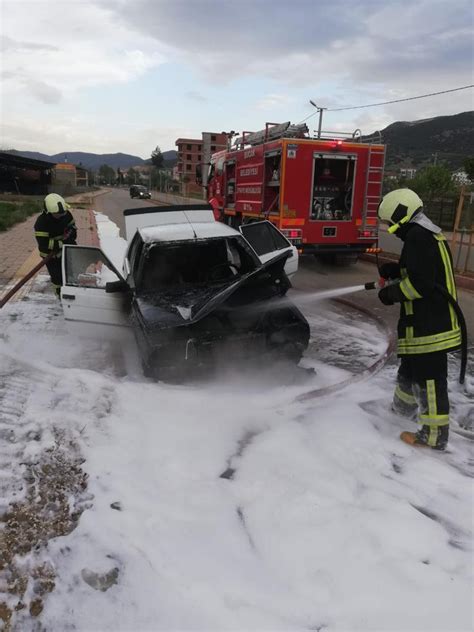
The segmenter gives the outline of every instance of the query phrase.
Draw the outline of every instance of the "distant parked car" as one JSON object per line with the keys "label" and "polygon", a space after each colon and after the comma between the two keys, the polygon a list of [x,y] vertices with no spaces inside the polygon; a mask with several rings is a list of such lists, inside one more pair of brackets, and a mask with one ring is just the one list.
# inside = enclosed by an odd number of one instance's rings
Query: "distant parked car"
{"label": "distant parked car", "polygon": [[151,194],[147,188],[145,186],[141,185],[132,185],[129,191],[131,199],[132,198],[147,199],[151,199]]}

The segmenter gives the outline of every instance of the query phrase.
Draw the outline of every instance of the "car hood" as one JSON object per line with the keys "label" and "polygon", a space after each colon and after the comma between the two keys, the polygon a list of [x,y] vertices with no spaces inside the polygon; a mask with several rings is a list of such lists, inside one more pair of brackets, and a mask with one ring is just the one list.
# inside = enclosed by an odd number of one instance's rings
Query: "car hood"
{"label": "car hood", "polygon": [[178,286],[167,291],[154,292],[137,295],[134,301],[133,308],[136,315],[147,329],[158,329],[190,325],[197,322],[210,314],[218,308],[223,308],[234,309],[241,306],[283,295],[290,286],[289,282],[284,271],[284,265],[289,253],[285,252],[278,255],[255,270],[241,277],[235,281],[231,279],[221,283],[210,286]]}

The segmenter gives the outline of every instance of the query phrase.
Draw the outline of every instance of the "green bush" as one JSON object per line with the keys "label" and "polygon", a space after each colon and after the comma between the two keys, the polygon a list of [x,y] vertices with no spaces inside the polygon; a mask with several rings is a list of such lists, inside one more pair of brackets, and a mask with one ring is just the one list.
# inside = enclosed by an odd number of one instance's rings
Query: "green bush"
{"label": "green bush", "polygon": [[14,225],[23,221],[35,213],[41,212],[42,208],[42,203],[36,200],[28,200],[21,203],[0,201],[0,231],[5,231]]}

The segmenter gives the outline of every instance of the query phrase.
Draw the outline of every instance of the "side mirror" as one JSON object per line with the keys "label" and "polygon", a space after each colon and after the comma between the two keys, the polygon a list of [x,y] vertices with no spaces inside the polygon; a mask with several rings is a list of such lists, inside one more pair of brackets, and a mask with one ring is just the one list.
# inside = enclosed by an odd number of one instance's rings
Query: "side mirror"
{"label": "side mirror", "polygon": [[106,293],[110,293],[125,292],[129,291],[129,287],[127,283],[125,281],[121,280],[116,280],[118,281],[108,282],[106,283],[105,288]]}

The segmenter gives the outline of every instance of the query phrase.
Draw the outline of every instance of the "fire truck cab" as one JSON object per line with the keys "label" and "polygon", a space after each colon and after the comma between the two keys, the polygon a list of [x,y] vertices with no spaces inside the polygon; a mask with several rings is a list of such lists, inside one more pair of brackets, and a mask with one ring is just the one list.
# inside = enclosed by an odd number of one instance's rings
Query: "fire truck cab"
{"label": "fire truck cab", "polygon": [[330,255],[355,260],[360,253],[376,251],[377,245],[377,209],[381,198],[385,152],[385,148],[378,137],[377,142],[361,137],[359,130],[350,136],[338,133],[325,133],[319,138],[309,138],[307,125],[292,125],[288,122],[283,124],[267,123],[265,129],[257,133],[246,132],[228,149],[214,154],[211,159],[207,181],[207,195],[217,218],[235,227],[261,219],[269,219],[302,253]]}

